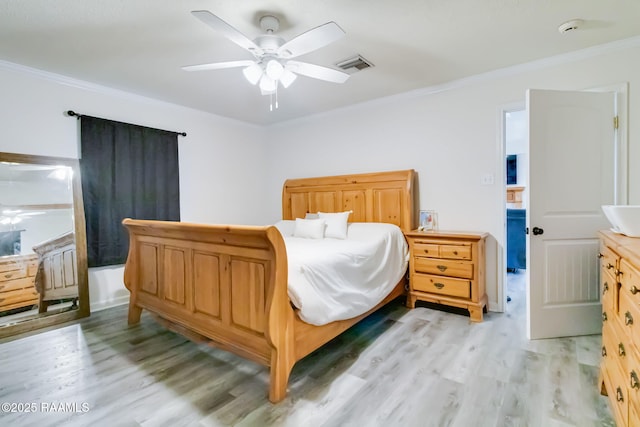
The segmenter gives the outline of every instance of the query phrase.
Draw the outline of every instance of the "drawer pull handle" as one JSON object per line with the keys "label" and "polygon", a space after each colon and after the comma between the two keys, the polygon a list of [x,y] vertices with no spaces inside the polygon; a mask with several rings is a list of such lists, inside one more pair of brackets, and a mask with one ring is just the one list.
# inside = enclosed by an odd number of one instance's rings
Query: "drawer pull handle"
{"label": "drawer pull handle", "polygon": [[447,266],[443,265],[437,265],[437,269],[442,272],[446,271],[447,270]]}
{"label": "drawer pull handle", "polygon": [[631,371],[630,376],[630,386],[633,388],[639,389],[640,387],[640,382],[637,375],[635,371]]}
{"label": "drawer pull handle", "polygon": [[602,295],[604,295],[609,289],[609,287],[608,282],[605,282],[603,286],[603,290]]}
{"label": "drawer pull handle", "polygon": [[617,387],[616,392],[616,400],[619,402],[623,402],[624,400],[624,396],[620,387]]}
{"label": "drawer pull handle", "polygon": [[605,347],[603,345],[602,348],[602,357],[606,357],[607,356],[607,352]]}
{"label": "drawer pull handle", "polygon": [[13,273],[7,273],[9,274],[5,274],[4,277],[6,279],[8,279],[12,277],[13,275]]}
{"label": "drawer pull handle", "polygon": [[634,284],[630,289],[631,294],[635,295],[636,294],[640,291]]}
{"label": "drawer pull handle", "polygon": [[615,266],[610,263],[608,263],[606,267],[608,269],[610,269],[615,268],[613,267]]}
{"label": "drawer pull handle", "polygon": [[443,287],[446,286],[442,283],[437,282],[433,284],[435,285],[434,286],[439,289],[445,288]]}
{"label": "drawer pull handle", "polygon": [[623,274],[624,273],[620,270],[616,270],[614,271],[615,275],[619,275],[622,276]]}
{"label": "drawer pull handle", "polygon": [[624,346],[622,343],[619,343],[618,350],[619,356],[624,357],[626,354]]}
{"label": "drawer pull handle", "polygon": [[598,253],[597,258],[603,258],[604,256],[602,253]]}
{"label": "drawer pull handle", "polygon": [[455,255],[458,255],[458,251],[453,251],[454,256]]}
{"label": "drawer pull handle", "polygon": [[630,312],[628,311],[626,312],[625,313],[625,325],[627,325],[628,326],[633,324],[633,318]]}
{"label": "drawer pull handle", "polygon": [[603,322],[607,321],[607,316],[606,312],[603,312],[602,314],[602,318]]}

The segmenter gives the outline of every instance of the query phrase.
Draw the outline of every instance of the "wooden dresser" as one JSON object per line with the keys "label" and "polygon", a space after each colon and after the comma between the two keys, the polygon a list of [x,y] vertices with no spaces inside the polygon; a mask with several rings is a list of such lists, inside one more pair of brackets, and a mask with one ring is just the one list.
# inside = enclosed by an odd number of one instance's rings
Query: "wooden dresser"
{"label": "wooden dresser", "polygon": [[410,287],[406,305],[410,308],[414,308],[417,300],[430,302],[467,309],[472,321],[479,322],[483,320],[483,312],[486,308],[487,300],[485,281],[485,244],[488,233],[477,233],[437,231],[414,231],[405,233],[410,249]]}
{"label": "wooden dresser", "polygon": [[602,231],[599,256],[601,268],[602,314],[603,325],[602,332],[602,359],[600,368],[599,383],[602,394],[608,395],[614,417],[618,426],[640,426],[640,239],[627,237],[608,231]]}
{"label": "wooden dresser", "polygon": [[30,255],[19,255],[3,257],[0,258],[0,313],[10,310],[34,305],[38,303],[38,293],[35,288],[34,281],[37,270],[38,257],[35,253]]}

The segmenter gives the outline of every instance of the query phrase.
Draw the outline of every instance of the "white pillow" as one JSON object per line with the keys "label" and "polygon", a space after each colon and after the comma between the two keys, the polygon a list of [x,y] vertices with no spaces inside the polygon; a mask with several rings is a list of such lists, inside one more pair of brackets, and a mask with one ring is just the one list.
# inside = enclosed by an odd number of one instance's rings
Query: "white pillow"
{"label": "white pillow", "polygon": [[305,219],[319,219],[319,217],[318,213],[311,213],[307,212],[305,216]]}
{"label": "white pillow", "polygon": [[293,236],[294,231],[295,227],[295,221],[291,220],[281,220],[274,224],[274,225],[280,232],[283,236]]}
{"label": "white pillow", "polygon": [[332,213],[328,213],[318,212],[319,218],[326,221],[325,237],[340,239],[347,239],[347,224],[349,215],[353,211],[344,211],[346,212]]}
{"label": "white pillow", "polygon": [[295,228],[293,234],[294,237],[308,238],[315,239],[321,239],[324,237],[326,222],[322,219],[305,219],[297,218],[295,221]]}

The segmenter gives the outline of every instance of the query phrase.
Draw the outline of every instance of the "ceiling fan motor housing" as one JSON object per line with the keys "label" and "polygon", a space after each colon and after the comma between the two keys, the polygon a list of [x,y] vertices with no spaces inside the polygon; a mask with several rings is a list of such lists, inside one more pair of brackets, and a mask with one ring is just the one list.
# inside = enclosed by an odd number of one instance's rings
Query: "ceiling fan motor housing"
{"label": "ceiling fan motor housing", "polygon": [[277,36],[271,35],[262,35],[254,39],[254,43],[260,47],[265,53],[274,53],[286,42],[283,38]]}

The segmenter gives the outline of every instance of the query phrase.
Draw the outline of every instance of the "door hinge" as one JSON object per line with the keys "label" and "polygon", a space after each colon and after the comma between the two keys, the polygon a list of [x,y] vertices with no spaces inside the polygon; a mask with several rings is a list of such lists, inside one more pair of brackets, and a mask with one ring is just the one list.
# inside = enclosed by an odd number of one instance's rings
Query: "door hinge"
{"label": "door hinge", "polygon": [[619,117],[617,116],[616,115],[613,119],[613,123],[614,129],[618,129],[619,125]]}

